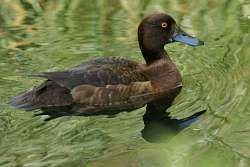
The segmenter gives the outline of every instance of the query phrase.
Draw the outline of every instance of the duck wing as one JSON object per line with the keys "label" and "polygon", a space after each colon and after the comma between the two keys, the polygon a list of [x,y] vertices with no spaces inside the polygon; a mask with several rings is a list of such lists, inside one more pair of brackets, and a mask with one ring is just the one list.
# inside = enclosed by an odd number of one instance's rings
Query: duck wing
{"label": "duck wing", "polygon": [[[68,108],[74,107],[75,103],[72,98],[71,90],[80,85],[87,84],[93,86],[105,86],[110,84],[114,85],[119,84],[129,84],[132,82],[143,81],[147,79],[135,69],[137,69],[137,63],[126,59],[111,57],[106,58],[101,58],[93,60],[83,63],[68,70],[56,72],[45,72],[33,75],[34,76],[48,79],[45,82],[29,91],[19,95],[13,98],[9,101],[9,104],[17,108],[24,109],[27,111],[29,111],[40,108],[57,108],[61,108],[70,107]],[[72,110],[78,110],[73,108]]]}
{"label": "duck wing", "polygon": [[102,58],[92,60],[88,62],[83,63],[69,70],[64,71],[52,72],[44,72],[32,75],[33,76],[45,78],[55,82],[61,86],[70,89],[72,89],[77,86],[83,84],[87,84],[97,86],[104,86],[108,84],[128,84],[132,82],[139,81],[145,81],[146,79],[144,76],[137,72],[136,73],[137,64],[136,62],[120,58],[112,57]]}

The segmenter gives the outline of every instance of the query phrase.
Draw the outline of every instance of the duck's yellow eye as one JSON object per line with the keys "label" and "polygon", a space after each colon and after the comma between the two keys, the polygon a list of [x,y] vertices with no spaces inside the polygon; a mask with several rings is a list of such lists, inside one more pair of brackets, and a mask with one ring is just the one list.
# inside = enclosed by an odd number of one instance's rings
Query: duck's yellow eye
{"label": "duck's yellow eye", "polygon": [[162,28],[166,28],[167,27],[167,23],[166,22],[162,22],[161,25]]}

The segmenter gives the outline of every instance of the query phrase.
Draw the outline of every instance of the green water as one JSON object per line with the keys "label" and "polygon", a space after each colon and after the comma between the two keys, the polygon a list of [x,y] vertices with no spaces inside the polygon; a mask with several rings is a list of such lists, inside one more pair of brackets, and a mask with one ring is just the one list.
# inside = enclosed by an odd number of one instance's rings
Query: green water
{"label": "green water", "polygon": [[[202,167],[236,167],[246,167],[250,166],[250,41],[250,0],[202,0],[198,1],[190,0],[70,0],[1,0],[0,9],[0,167],[7,167],[79,167]],[[43,122],[48,116],[33,117],[33,113],[29,113],[9,107],[5,102],[11,97],[43,81],[26,76],[39,71],[50,71],[68,68],[81,62],[100,56],[119,56],[138,61],[143,62],[138,46],[136,33],[138,24],[144,16],[155,11],[165,11],[172,15],[176,20],[187,32],[204,40],[205,46],[194,48],[180,44],[172,44],[166,47],[173,60],[181,71],[184,82],[184,88],[169,111],[174,118],[184,118],[204,109],[208,110],[198,121],[171,138],[159,143],[148,143],[142,137],[141,130],[145,127],[142,118],[145,108],[128,113],[122,113],[113,118],[108,118],[104,116],[86,117],[63,117],[47,122]],[[168,136],[167,132],[162,136]]]}

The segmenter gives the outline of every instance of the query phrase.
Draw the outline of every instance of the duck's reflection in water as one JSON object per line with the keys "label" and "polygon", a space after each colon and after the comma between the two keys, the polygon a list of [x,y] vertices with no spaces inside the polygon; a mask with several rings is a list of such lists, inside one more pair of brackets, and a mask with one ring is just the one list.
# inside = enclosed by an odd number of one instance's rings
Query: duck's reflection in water
{"label": "duck's reflection in water", "polygon": [[146,112],[143,117],[145,127],[142,131],[142,136],[146,141],[151,142],[165,142],[167,141],[180,132],[180,131],[189,126],[193,123],[198,120],[200,116],[206,112],[206,110],[202,111],[199,112],[187,118],[179,120],[175,119],[171,119],[171,118],[165,110],[159,110],[159,108],[155,108],[155,112],[149,105]]}

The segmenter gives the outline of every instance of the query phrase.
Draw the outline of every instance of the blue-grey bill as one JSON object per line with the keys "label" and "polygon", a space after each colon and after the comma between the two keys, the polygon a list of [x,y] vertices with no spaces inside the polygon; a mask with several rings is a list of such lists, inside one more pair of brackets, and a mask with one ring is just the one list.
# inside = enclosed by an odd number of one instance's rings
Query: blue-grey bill
{"label": "blue-grey bill", "polygon": [[191,46],[195,46],[204,45],[204,42],[199,40],[199,39],[190,36],[185,33],[180,33],[178,34],[174,37],[173,38],[174,41],[180,42]]}

